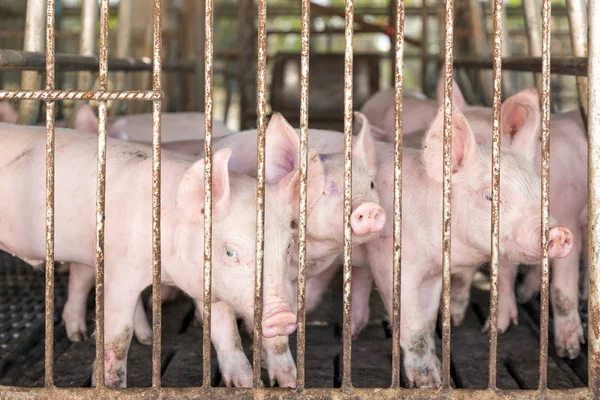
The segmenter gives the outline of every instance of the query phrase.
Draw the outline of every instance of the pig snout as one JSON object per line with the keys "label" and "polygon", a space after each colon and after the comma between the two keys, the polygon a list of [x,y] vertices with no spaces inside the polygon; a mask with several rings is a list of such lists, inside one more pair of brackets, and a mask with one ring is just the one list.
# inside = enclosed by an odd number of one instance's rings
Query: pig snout
{"label": "pig snout", "polygon": [[297,319],[290,306],[286,301],[277,301],[273,302],[265,303],[262,322],[262,333],[265,338],[271,338],[277,336],[286,336],[292,334],[296,329]]}
{"label": "pig snout", "polygon": [[385,224],[386,220],[385,212],[382,207],[374,203],[361,203],[351,214],[351,226],[354,234],[360,236],[372,233],[376,233],[382,230]]}
{"label": "pig snout", "polygon": [[549,242],[548,249],[550,258],[561,258],[565,257],[569,255],[572,249],[573,245],[573,237],[571,232],[568,228],[560,226],[550,229],[548,237]]}

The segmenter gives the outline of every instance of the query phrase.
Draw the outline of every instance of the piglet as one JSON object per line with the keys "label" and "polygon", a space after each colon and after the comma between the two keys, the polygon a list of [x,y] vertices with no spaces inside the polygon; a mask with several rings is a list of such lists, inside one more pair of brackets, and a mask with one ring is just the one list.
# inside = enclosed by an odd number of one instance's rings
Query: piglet
{"label": "piglet", "polygon": [[[152,214],[151,185],[152,158],[150,147],[107,138],[105,237],[105,360],[96,360],[105,364],[105,384],[110,387],[126,387],[127,355],[133,331],[134,315],[142,290],[152,282],[151,218]],[[248,386],[252,385],[252,369],[241,348],[235,317],[238,313],[252,326],[254,313],[254,282],[256,215],[254,208],[256,179],[230,172],[227,166],[232,151],[224,149],[214,153],[212,170],[213,200],[212,338],[225,382],[229,385]],[[46,251],[46,203],[45,199],[46,135],[44,128],[0,124],[0,189],[12,195],[0,197],[0,249],[13,254],[33,265],[42,265]],[[166,151],[162,153],[161,236],[162,284],[177,286],[201,305],[203,300],[204,183],[204,160],[194,161],[179,154]],[[67,261],[88,266],[94,265],[96,213],[97,136],[65,129],[56,129],[55,188],[54,219],[55,227],[54,256],[57,261]],[[296,320],[291,299],[292,289],[288,280],[290,259],[293,255],[294,232],[292,207],[297,203],[298,172],[294,171],[266,189],[265,244],[263,315],[263,345],[269,355],[267,362],[290,376],[283,384],[287,386],[295,375],[295,367],[290,354],[278,347],[277,337],[289,335],[295,330]]]}

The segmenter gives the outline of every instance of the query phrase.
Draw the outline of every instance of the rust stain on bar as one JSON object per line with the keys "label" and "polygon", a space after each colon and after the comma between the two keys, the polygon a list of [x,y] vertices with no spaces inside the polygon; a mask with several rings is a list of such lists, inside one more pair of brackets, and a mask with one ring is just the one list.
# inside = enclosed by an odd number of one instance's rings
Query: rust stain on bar
{"label": "rust stain on bar", "polygon": [[267,4],[266,0],[258,0],[258,42],[257,95],[257,181],[257,193],[256,226],[257,230],[256,245],[256,269],[255,284],[253,342],[253,385],[256,389],[261,386],[261,358],[263,299],[263,272],[264,250],[264,211],[265,204],[264,200],[265,186],[265,139],[266,117],[266,40]]}
{"label": "rust stain on bar", "polygon": [[[395,37],[395,67],[394,71],[395,83],[395,115],[394,164],[394,217],[393,234],[394,238],[393,251],[393,291],[392,326],[392,371],[391,388],[400,388],[400,372],[401,364],[400,349],[401,297],[401,264],[402,242],[402,137],[403,103],[404,32],[404,25],[405,7],[404,0],[396,0],[396,17],[395,24],[397,33]],[[423,7],[426,8],[425,0]]]}
{"label": "rust stain on bar", "polygon": [[442,368],[441,372],[442,388],[450,389],[450,310],[451,258],[451,177],[452,113],[453,67],[453,43],[454,9],[454,0],[446,0],[445,17],[445,33],[444,96],[444,125],[443,148],[443,253],[442,265],[443,283],[442,308]]}
{"label": "rust stain on bar", "polygon": [[503,0],[494,0],[493,20],[494,34],[493,59],[494,64],[493,75],[492,140],[492,193],[491,226],[490,298],[489,335],[489,364],[488,389],[496,389],[496,379],[498,324],[498,285],[499,251],[499,229],[500,169],[500,119],[502,78],[502,53],[503,45],[502,36],[503,14]]}
{"label": "rust stain on bar", "polygon": [[352,342],[351,331],[351,324],[352,252],[352,231],[350,223],[350,218],[352,206],[352,148],[353,96],[353,40],[354,6],[354,0],[346,0],[345,7],[345,57],[344,80],[344,203],[344,214],[343,218],[344,234],[343,286],[343,368],[342,387],[346,389],[352,388],[351,373],[351,346]]}
{"label": "rust stain on bar", "polygon": [[[55,234],[54,230],[55,166],[55,102],[48,102],[46,112],[47,139],[46,150],[46,260],[45,311],[45,387],[54,387],[53,363],[54,359],[54,240]],[[54,40],[55,20],[54,0],[47,0],[46,39],[46,90],[53,90],[55,83],[55,71],[54,58],[55,44]]]}
{"label": "rust stain on bar", "polygon": [[588,227],[589,259],[588,265],[589,283],[589,293],[588,308],[589,312],[588,329],[588,377],[589,386],[596,398],[600,398],[600,222],[600,171],[600,0],[589,0],[588,6],[589,40],[589,58],[590,64],[588,80],[588,95],[589,117],[587,122],[588,130],[588,219],[589,223]]}
{"label": "rust stain on bar", "polygon": [[[153,137],[152,176],[152,258],[153,270],[152,293],[152,328],[153,332],[152,355],[152,387],[157,388],[161,386],[161,344],[162,340],[161,333],[161,226],[160,222],[161,214],[161,116],[162,100],[154,100],[153,105]],[[162,92],[161,70],[162,58],[162,0],[154,0],[153,31],[153,91]]]}
{"label": "rust stain on bar", "polygon": [[[100,101],[98,111],[99,127],[97,170],[96,215],[96,252],[95,256],[96,278],[96,360],[95,364],[96,382],[96,387],[104,387],[104,381],[104,266],[105,197],[106,183],[106,142],[107,132],[106,128],[107,118],[107,101]],[[107,62],[108,48],[108,34],[109,4],[108,0],[101,0],[100,14],[99,85],[101,90],[106,90],[108,86],[108,66]]]}
{"label": "rust stain on bar", "polygon": [[551,0],[542,0],[542,82],[541,105],[542,109],[541,154],[541,188],[542,192],[541,201],[541,243],[542,249],[540,307],[540,342],[539,385],[540,390],[547,390],[548,329],[549,299],[548,291],[549,285],[548,227],[549,223],[549,183],[550,139],[549,135],[550,113],[550,72]]}
{"label": "rust stain on bar", "polygon": [[213,0],[205,0],[205,82],[204,86],[205,92],[205,138],[205,151],[204,155],[205,165],[205,187],[204,240],[204,275],[203,279],[204,285],[203,314],[203,388],[209,388],[211,384],[211,310],[212,296],[211,292],[212,274],[212,151],[213,91]]}
{"label": "rust stain on bar", "polygon": [[296,354],[297,372],[296,388],[299,392],[304,390],[305,382],[305,312],[306,290],[306,241],[307,207],[307,164],[308,156],[307,152],[308,140],[308,111],[309,89],[309,61],[310,39],[310,0],[302,0],[302,25],[301,48],[301,68],[300,131],[300,158],[299,217],[299,248],[297,292],[298,290],[297,307],[297,350]]}
{"label": "rust stain on bar", "polygon": [[103,90],[81,91],[51,90],[25,91],[10,91],[0,90],[0,100],[41,100],[48,101],[71,100],[96,100],[100,101],[113,100],[142,101],[162,100],[162,93],[158,93],[153,91],[113,91]]}

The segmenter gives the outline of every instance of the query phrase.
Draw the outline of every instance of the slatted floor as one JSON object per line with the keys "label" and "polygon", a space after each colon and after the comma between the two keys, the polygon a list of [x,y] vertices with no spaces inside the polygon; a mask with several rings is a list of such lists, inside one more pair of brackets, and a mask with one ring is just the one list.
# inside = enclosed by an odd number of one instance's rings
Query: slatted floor
{"label": "slatted floor", "polygon": [[[44,362],[43,315],[44,273],[33,269],[5,254],[0,255],[0,385],[43,386]],[[162,384],[171,387],[198,386],[202,384],[202,328],[193,326],[193,307],[191,301],[182,296],[163,307],[163,343]],[[338,387],[341,382],[341,276],[340,275],[316,314],[307,316],[306,387]],[[534,389],[538,383],[539,302],[534,300],[520,308],[519,325],[498,338],[498,387],[504,389]],[[487,384],[488,337],[480,331],[488,312],[489,292],[474,288],[468,314],[463,325],[452,329],[452,362],[451,369],[453,386],[465,388],[485,388]],[[391,365],[391,335],[384,320],[384,313],[378,293],[374,291],[371,301],[371,323],[353,344],[353,384],[358,387],[384,387],[390,385]],[[60,316],[64,302],[67,274],[58,267],[56,293],[55,384],[60,387],[85,387],[90,385],[91,367],[95,354],[93,337],[81,343],[70,343],[60,322]],[[587,385],[587,360],[585,354],[570,362],[556,357],[551,338],[548,365],[548,381],[550,388],[564,388],[581,387]],[[151,385],[151,348],[137,343],[134,338],[129,354],[128,363],[128,387],[147,387]],[[213,353],[212,385],[221,385],[216,358]],[[93,292],[89,299],[89,332],[93,330]],[[251,339],[242,333],[248,356],[251,361]],[[438,328],[437,350],[440,357],[441,352]],[[295,334],[291,339],[292,353],[295,348]],[[264,382],[268,384],[267,373],[263,371]]]}

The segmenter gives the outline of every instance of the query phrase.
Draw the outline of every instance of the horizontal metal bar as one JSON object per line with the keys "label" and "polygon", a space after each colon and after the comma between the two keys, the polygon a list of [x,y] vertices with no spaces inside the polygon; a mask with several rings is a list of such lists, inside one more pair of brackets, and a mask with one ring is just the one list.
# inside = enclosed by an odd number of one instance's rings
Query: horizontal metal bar
{"label": "horizontal metal bar", "polygon": [[[551,62],[551,73],[556,74],[575,76],[587,76],[588,62],[587,57],[552,57]],[[511,57],[502,59],[502,69],[507,70],[533,72],[542,72],[542,57]],[[464,58],[466,59],[454,59],[454,66],[457,67],[483,69],[493,69],[493,64],[492,60],[481,60]]]}
{"label": "horizontal metal bar", "polygon": [[81,91],[55,90],[19,91],[8,91],[0,90],[0,100],[43,100],[47,101],[70,100],[113,100],[138,101],[153,101],[162,99],[162,93],[151,91],[113,91],[103,90]]}
{"label": "horizontal metal bar", "polygon": [[[37,52],[28,52],[4,49],[0,51],[0,70],[44,70],[46,67],[46,57],[45,53]],[[91,56],[84,56],[72,54],[55,54],[55,65],[57,70],[66,71],[98,71],[99,67],[99,58]],[[153,66],[151,58],[144,59],[124,58],[109,58],[108,63],[109,71],[152,71]],[[163,62],[163,71],[174,71],[195,72],[195,63],[192,59],[178,62]]]}
{"label": "horizontal metal bar", "polygon": [[321,399],[334,398],[343,398],[349,395],[357,399],[396,399],[400,398],[423,399],[461,399],[475,398],[484,400],[493,399],[529,399],[533,398],[556,399],[563,399],[568,397],[581,398],[592,398],[592,392],[588,387],[581,388],[543,391],[535,390],[498,390],[456,389],[449,391],[441,391],[437,389],[422,389],[356,388],[349,389],[335,388],[307,388],[300,394],[295,389],[283,388],[236,388],[214,387],[206,389],[197,387],[183,388],[129,388],[125,389],[113,388],[48,388],[0,387],[0,398],[9,398],[13,400],[30,400],[34,398],[69,400],[80,400],[94,398],[126,400],[169,398],[204,399],[228,399],[233,398],[241,400],[267,397],[291,399],[317,398]]}

